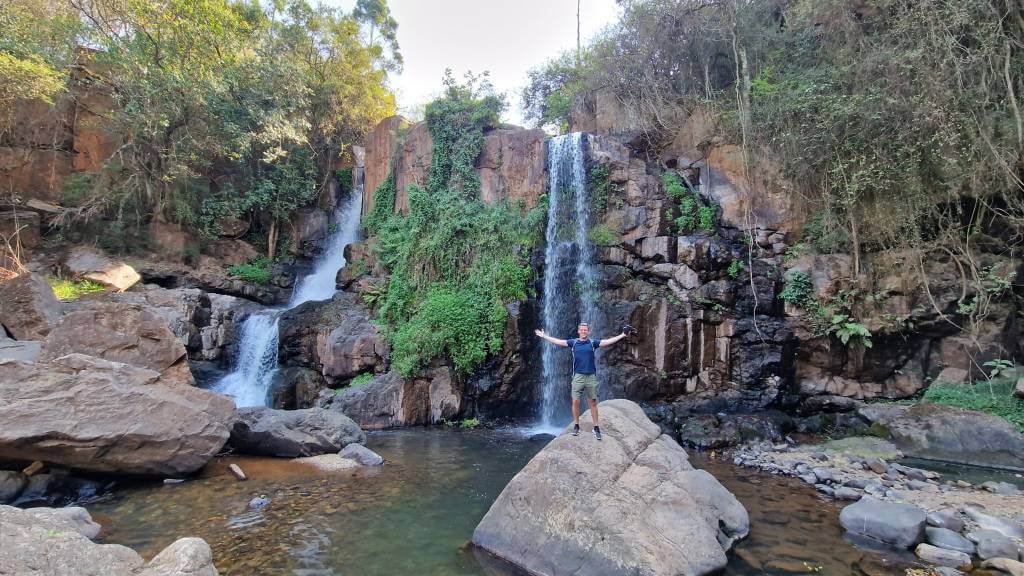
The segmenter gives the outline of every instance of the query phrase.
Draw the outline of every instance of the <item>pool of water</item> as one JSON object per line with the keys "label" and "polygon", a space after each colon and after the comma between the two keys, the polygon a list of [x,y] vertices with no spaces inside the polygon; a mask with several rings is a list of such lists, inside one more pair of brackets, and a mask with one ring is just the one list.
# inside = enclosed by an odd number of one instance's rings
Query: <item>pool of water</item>
{"label": "pool of water", "polygon": [[[221,575],[345,576],[350,575],[514,576],[517,571],[474,551],[467,544],[477,523],[509,480],[544,445],[516,431],[418,429],[370,434],[367,445],[387,459],[385,467],[335,473],[321,473],[286,460],[247,458],[218,459],[198,478],[178,485],[143,485],[123,490],[109,500],[90,505],[93,516],[104,526],[103,542],[126,544],[148,558],[181,536],[200,536],[210,543]],[[774,477],[696,455],[693,463],[714,473],[747,507],[753,523],[750,537],[738,546],[725,573],[733,575],[819,573],[832,575],[897,574],[899,561],[864,552],[844,540],[837,520],[838,508],[798,481]],[[239,464],[251,478],[238,483],[226,469],[231,462]],[[249,499],[265,494],[271,502],[263,511],[248,510]]]}
{"label": "pool of water", "polygon": [[941,474],[941,480],[963,480],[976,485],[989,481],[1006,482],[1024,489],[1024,474],[998,469],[961,465],[953,463],[913,458],[900,459],[901,464],[933,471]]}

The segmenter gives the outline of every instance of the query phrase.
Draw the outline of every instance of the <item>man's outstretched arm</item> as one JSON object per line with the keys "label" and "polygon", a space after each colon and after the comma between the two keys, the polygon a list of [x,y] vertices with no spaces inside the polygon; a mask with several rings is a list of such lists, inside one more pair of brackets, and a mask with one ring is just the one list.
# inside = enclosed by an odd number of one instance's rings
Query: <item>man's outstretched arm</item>
{"label": "man's outstretched arm", "polygon": [[539,337],[553,344],[564,347],[568,347],[568,343],[566,340],[554,338],[548,335],[541,329],[535,330],[535,334]]}
{"label": "man's outstretched arm", "polygon": [[609,338],[601,339],[599,347],[607,347],[613,345],[623,339],[628,335],[624,332],[616,336]]}

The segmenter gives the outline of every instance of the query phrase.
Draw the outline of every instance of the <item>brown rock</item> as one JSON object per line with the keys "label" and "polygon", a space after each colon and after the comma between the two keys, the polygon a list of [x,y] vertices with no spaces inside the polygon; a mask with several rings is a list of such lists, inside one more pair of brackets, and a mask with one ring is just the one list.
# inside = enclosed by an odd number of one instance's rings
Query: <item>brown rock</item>
{"label": "brown rock", "polygon": [[14,268],[13,264],[6,261],[6,241],[10,241],[13,246],[19,243],[23,249],[36,248],[40,243],[40,233],[41,215],[37,212],[17,209],[13,210],[3,209],[0,213],[0,239],[5,242],[4,259],[0,261],[0,265],[9,268]]}
{"label": "brown rock", "polygon": [[969,380],[969,375],[968,371],[961,368],[949,367],[945,367],[938,375],[935,379],[936,382],[942,382],[950,384],[966,384]]}
{"label": "brown rock", "polygon": [[315,207],[304,207],[296,211],[291,221],[292,239],[292,247],[293,253],[297,253],[304,243],[320,240],[327,236],[329,220],[325,211]]}
{"label": "brown rock", "polygon": [[546,192],[547,183],[546,174],[546,133],[539,129],[529,130],[514,128],[502,128],[486,133],[483,152],[476,163],[481,181],[480,197],[484,202],[493,203],[504,200],[514,203],[521,201],[527,209],[536,206],[540,196]]}
{"label": "brown rock", "polygon": [[16,340],[39,340],[45,337],[60,320],[61,304],[55,296],[49,284],[39,276],[27,273],[18,276],[0,285],[0,323]]}
{"label": "brown rock", "polygon": [[218,260],[220,265],[226,268],[232,266],[244,264],[261,255],[253,246],[244,240],[236,239],[218,239],[207,243],[206,248],[207,253]]}
{"label": "brown rock", "polygon": [[146,307],[135,304],[107,303],[96,303],[85,309],[69,312],[49,334],[43,344],[41,359],[46,362],[68,354],[78,353],[150,369],[166,375],[172,381],[181,382],[183,377],[179,363],[185,360],[186,348],[169,328],[167,319]]}
{"label": "brown rock", "polygon": [[27,148],[0,147],[0,189],[16,191],[23,201],[33,198],[51,202],[58,201],[65,177],[72,172],[73,155],[65,151]]}
{"label": "brown rock", "polygon": [[78,354],[71,354],[46,363],[29,364],[14,362],[0,364],[0,420],[5,424],[0,430],[0,458],[41,461],[78,470],[107,473],[122,473],[178,477],[195,472],[219,451],[229,437],[229,430],[235,419],[235,403],[222,395],[191,387],[168,387],[158,383],[159,374],[155,371]]}
{"label": "brown rock", "polygon": [[412,125],[406,133],[394,166],[396,181],[396,193],[395,212],[407,213],[409,209],[408,194],[408,186],[413,185],[425,188],[432,156],[432,142],[426,122],[421,122]]}
{"label": "brown rock", "polygon": [[248,220],[236,218],[227,218],[220,221],[220,236],[227,238],[239,238],[245,235],[250,230],[250,224]]}
{"label": "brown rock", "polygon": [[90,280],[123,292],[139,281],[141,277],[132,267],[123,262],[111,259],[97,249],[87,246],[76,246],[69,254],[64,263],[65,268],[76,277]]}
{"label": "brown rock", "polygon": [[151,222],[147,227],[147,231],[150,238],[150,244],[162,261],[183,262],[190,239],[190,235],[181,225],[162,222]]}
{"label": "brown rock", "polygon": [[386,180],[391,169],[392,159],[397,149],[400,133],[406,129],[409,123],[405,118],[396,115],[382,120],[367,136],[365,140],[365,156],[364,187],[362,209],[362,214],[366,216],[373,207],[375,190]]}

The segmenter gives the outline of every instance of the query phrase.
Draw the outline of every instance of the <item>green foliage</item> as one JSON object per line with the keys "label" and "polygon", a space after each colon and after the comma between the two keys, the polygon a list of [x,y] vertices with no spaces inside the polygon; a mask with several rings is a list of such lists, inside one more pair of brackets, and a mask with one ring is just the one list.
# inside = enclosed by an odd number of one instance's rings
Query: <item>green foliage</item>
{"label": "green foliage", "polygon": [[373,380],[374,376],[373,372],[367,372],[358,375],[351,380],[349,384],[348,388],[353,388],[361,386],[368,383]]}
{"label": "green foliage", "polygon": [[259,284],[268,284],[271,279],[271,271],[272,261],[266,257],[260,256],[249,260],[246,264],[237,265],[233,266],[228,269],[228,274],[239,278],[247,282]]}
{"label": "green foliage", "polygon": [[1015,384],[1009,377],[979,383],[965,384],[956,384],[937,382],[930,385],[924,394],[924,401],[933,403],[950,405],[983,412],[1004,418],[1024,433],[1024,401],[1013,396]]}
{"label": "green foliage", "polygon": [[473,429],[478,427],[481,425],[481,421],[475,417],[471,418],[464,419],[459,423],[459,427],[463,429]]}
{"label": "green foliage", "polygon": [[335,176],[339,186],[340,194],[343,196],[348,194],[352,189],[353,168],[344,168],[336,171]]}
{"label": "green foliage", "polygon": [[804,309],[812,309],[817,302],[811,277],[805,272],[797,271],[790,274],[787,279],[785,286],[779,297],[784,301]]}
{"label": "green foliage", "polygon": [[842,344],[849,345],[851,340],[858,342],[866,348],[872,348],[871,333],[865,326],[854,319],[844,314],[834,314],[827,329],[827,334],[832,334],[839,338]]}
{"label": "green foliage", "polygon": [[586,61],[577,62],[575,51],[563,53],[542,66],[528,72],[529,81],[523,89],[521,96],[524,112],[524,118],[538,127],[543,127],[558,133],[564,133],[568,131],[572,108],[584,89],[584,79],[588,70]]}
{"label": "green foliage", "polygon": [[588,240],[592,243],[598,246],[610,246],[617,245],[619,242],[618,235],[610,228],[604,224],[595,224],[588,232]]}
{"label": "green foliage", "polygon": [[20,103],[36,100],[52,103],[57,96],[66,90],[67,69],[73,60],[76,47],[75,38],[82,26],[74,10],[67,3],[44,0],[6,0],[0,9],[0,132],[4,132],[7,128],[15,107]]}
{"label": "green foliage", "polygon": [[675,224],[678,233],[684,234],[693,232],[697,230],[714,231],[715,225],[716,207],[703,204],[697,194],[689,189],[678,175],[672,172],[665,172],[660,176],[668,197],[677,207],[680,216],[672,218],[673,210],[670,204],[669,211],[669,218]]}
{"label": "green foliage", "polygon": [[598,217],[602,216],[607,211],[609,196],[612,187],[609,181],[611,170],[610,165],[599,163],[595,163],[590,166],[587,174],[588,180],[588,188],[590,195],[592,214]]}
{"label": "green foliage", "polygon": [[989,369],[988,375],[989,379],[994,379],[1002,377],[1008,377],[1014,373],[1015,369],[1012,361],[1004,359],[993,359],[982,364]]}
{"label": "green foliage", "polygon": [[433,140],[432,159],[426,187],[408,186],[409,209],[407,214],[394,213],[395,184],[393,175],[376,191],[374,206],[364,221],[367,231],[377,236],[379,256],[390,277],[386,293],[378,300],[380,318],[392,343],[392,364],[403,375],[410,376],[438,357],[448,357],[460,374],[469,373],[489,355],[500,351],[507,314],[505,304],[527,298],[533,274],[526,257],[528,248],[539,242],[544,215],[543,207],[524,213],[521,207],[502,203],[488,205],[479,200],[479,179],[473,165],[482,150],[484,130],[497,126],[502,103],[491,91],[485,77],[468,76],[466,84],[456,84],[448,73],[445,79],[445,96],[426,105],[426,121]]}
{"label": "green foliage", "polygon": [[742,261],[738,259],[735,259],[731,261],[729,266],[727,270],[727,273],[730,278],[737,279],[744,266]]}
{"label": "green foliage", "polygon": [[698,226],[701,230],[708,231],[714,231],[715,227],[715,222],[716,208],[713,206],[701,206],[698,210]]}
{"label": "green foliage", "polygon": [[850,240],[844,225],[834,221],[834,216],[827,212],[819,212],[811,217],[804,227],[801,240],[804,245],[810,245],[822,253],[833,253],[848,250],[850,246]]}
{"label": "green foliage", "polygon": [[77,299],[86,294],[104,291],[106,288],[100,284],[90,280],[74,280],[56,277],[47,277],[46,279],[58,300],[65,301],[72,301]]}

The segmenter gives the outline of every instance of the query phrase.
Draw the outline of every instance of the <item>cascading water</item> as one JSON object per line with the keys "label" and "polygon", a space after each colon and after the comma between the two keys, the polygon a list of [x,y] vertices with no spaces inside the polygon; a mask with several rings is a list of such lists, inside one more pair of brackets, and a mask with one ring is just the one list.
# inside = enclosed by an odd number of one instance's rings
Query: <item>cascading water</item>
{"label": "cascading water", "polygon": [[312,272],[297,283],[287,307],[267,310],[252,314],[243,324],[233,371],[225,376],[213,386],[213,390],[232,397],[238,407],[266,406],[269,388],[278,364],[278,323],[281,313],[305,302],[330,299],[335,294],[335,281],[337,270],[345,265],[344,247],[360,239],[360,218],[362,202],[361,184],[355,188],[347,202],[336,210],[334,220],[336,231],[329,239],[327,249],[317,262]]}
{"label": "cascading water", "polygon": [[[594,264],[594,249],[588,238],[591,222],[590,204],[585,166],[586,137],[582,132],[551,138],[548,145],[549,211],[546,234],[545,269],[543,293],[543,330],[555,338],[576,337],[578,322],[588,322],[593,336],[599,336],[603,323],[597,304],[598,272]],[[570,411],[569,386],[571,374],[571,354],[563,347],[544,344],[542,348],[542,386],[541,429],[561,428],[568,422]]]}

